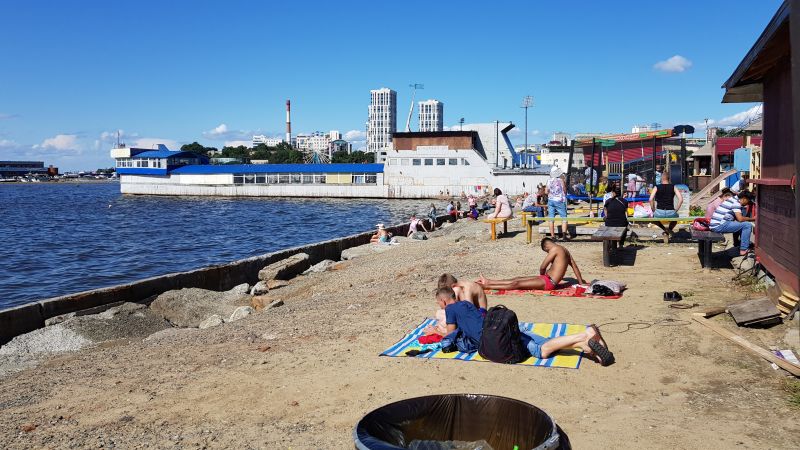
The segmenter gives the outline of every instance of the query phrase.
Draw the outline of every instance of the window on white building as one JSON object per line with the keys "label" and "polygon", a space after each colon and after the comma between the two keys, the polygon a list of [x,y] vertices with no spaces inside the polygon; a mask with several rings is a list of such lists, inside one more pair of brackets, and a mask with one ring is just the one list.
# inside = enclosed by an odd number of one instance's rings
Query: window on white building
{"label": "window on white building", "polygon": [[443,166],[446,164],[446,159],[444,158],[440,158],[436,160],[436,165],[440,165]]}
{"label": "window on white building", "polygon": [[413,159],[413,165],[416,166],[420,166],[421,164],[421,159],[415,159],[417,158]]}
{"label": "window on white building", "polygon": [[410,161],[412,161],[408,158],[404,158],[400,159],[401,166],[406,166],[410,165]]}
{"label": "window on white building", "polygon": [[448,160],[448,164],[451,165],[458,165],[458,158],[449,158]]}
{"label": "window on white building", "polygon": [[428,158],[423,162],[425,162],[425,166],[432,166],[433,164],[433,160],[432,158]]}
{"label": "window on white building", "polygon": [[303,174],[302,177],[302,183],[305,184],[310,184],[314,183],[314,176],[310,174]]}
{"label": "window on white building", "polygon": [[469,161],[465,158],[462,158],[462,165],[470,165]]}
{"label": "window on white building", "polygon": [[259,184],[265,184],[266,182],[266,176],[263,174],[256,174],[256,183]]}
{"label": "window on white building", "polygon": [[389,161],[389,165],[398,165],[399,163],[398,158],[390,158]]}

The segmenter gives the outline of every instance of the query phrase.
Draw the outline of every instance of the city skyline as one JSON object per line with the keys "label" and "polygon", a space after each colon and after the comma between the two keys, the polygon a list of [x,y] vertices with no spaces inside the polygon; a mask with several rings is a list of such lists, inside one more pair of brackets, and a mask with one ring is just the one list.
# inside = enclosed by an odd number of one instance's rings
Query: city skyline
{"label": "city skyline", "polygon": [[[11,69],[0,73],[0,159],[35,159],[70,170],[111,166],[107,153],[120,129],[127,144],[148,147],[160,142],[172,147],[195,141],[211,146],[250,143],[253,135],[283,136],[286,98],[292,99],[293,129],[300,133],[336,129],[358,149],[364,148],[370,91],[384,86],[397,92],[398,122],[404,115],[411,96],[409,82],[425,83],[424,95],[449,105],[444,129],[458,126],[458,117],[469,123],[512,121],[519,126],[509,134],[516,144],[523,142],[521,99],[532,94],[536,105],[529,110],[529,144],[545,142],[553,132],[624,131],[639,123],[692,124],[701,132],[706,117],[711,125],[737,125],[756,112],[759,105],[722,105],[720,85],[756,39],[780,2],[771,0],[740,14],[747,2],[676,3],[671,10],[692,10],[682,18],[655,5],[621,1],[612,5],[516,5],[514,15],[504,8],[469,5],[425,4],[426,18],[399,4],[350,3],[346,5],[317,5],[315,17],[302,16],[306,4],[266,5],[235,3],[222,9],[214,2],[189,2],[113,4],[90,1],[75,5],[34,1],[5,6],[0,19],[0,40],[18,43],[8,47],[5,60]],[[291,20],[271,22],[267,29],[239,25],[242,14],[303,18],[313,30],[333,21],[348,25],[334,32],[298,33]],[[438,49],[407,45],[428,20],[448,18]],[[384,43],[365,42],[363,36],[370,19],[389,16]],[[311,53],[323,63],[311,68],[277,63]],[[479,33],[466,33],[454,24],[473,22],[474,17],[482,17]],[[475,51],[486,56],[480,66],[466,64]],[[64,17],[69,17],[72,27],[57,26]]]}

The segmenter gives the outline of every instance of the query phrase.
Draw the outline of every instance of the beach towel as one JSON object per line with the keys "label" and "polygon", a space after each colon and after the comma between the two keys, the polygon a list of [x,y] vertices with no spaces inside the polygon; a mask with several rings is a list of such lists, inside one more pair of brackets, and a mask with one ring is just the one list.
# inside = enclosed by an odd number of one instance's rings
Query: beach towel
{"label": "beach towel", "polygon": [[[418,340],[426,327],[436,323],[436,319],[430,318],[424,321],[401,340],[379,355],[381,356],[398,357],[406,357],[405,353],[410,350],[421,350],[429,348],[433,351],[415,356],[416,358],[433,359],[447,359],[465,361],[473,361],[490,362],[481,357],[478,352],[468,353],[457,352],[443,353],[439,344],[420,344]],[[584,353],[577,347],[576,349],[559,352],[549,358],[543,359],[531,357],[517,365],[551,367],[578,369]],[[521,322],[520,324],[527,330],[546,337],[555,337],[580,333],[586,330],[586,325],[580,325],[561,323],[531,323]]]}
{"label": "beach towel", "polygon": [[485,292],[488,295],[532,295],[553,296],[566,297],[589,298],[612,299],[618,299],[622,297],[622,294],[611,296],[606,296],[594,295],[583,287],[579,285],[570,285],[562,283],[556,286],[555,290],[525,290],[519,289],[511,290],[501,289],[497,290],[493,289],[486,289]]}

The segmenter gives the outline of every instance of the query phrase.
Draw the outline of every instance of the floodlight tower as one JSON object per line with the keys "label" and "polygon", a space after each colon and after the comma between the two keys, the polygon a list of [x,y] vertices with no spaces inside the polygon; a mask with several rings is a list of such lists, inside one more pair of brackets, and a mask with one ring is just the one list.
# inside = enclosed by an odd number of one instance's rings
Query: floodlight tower
{"label": "floodlight tower", "polygon": [[524,149],[525,159],[524,157],[525,162],[524,167],[528,168],[527,167],[528,151],[528,108],[533,106],[533,97],[528,95],[528,96],[523,97],[521,108],[525,109],[525,130]]}
{"label": "floodlight tower", "polygon": [[412,95],[411,102],[406,125],[405,130],[406,132],[410,132],[410,123],[413,112],[414,107],[415,95],[417,89],[424,89],[424,85],[422,84],[415,83],[408,86],[412,88]]}

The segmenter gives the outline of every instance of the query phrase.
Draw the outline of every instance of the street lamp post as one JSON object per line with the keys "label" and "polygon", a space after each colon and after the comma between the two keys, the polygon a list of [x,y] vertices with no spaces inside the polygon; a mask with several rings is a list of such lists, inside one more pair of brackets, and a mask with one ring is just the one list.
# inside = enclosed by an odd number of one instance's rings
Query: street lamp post
{"label": "street lamp post", "polygon": [[521,108],[525,109],[525,129],[524,146],[524,150],[525,160],[524,167],[527,168],[528,148],[528,108],[533,106],[533,96],[524,96]]}

